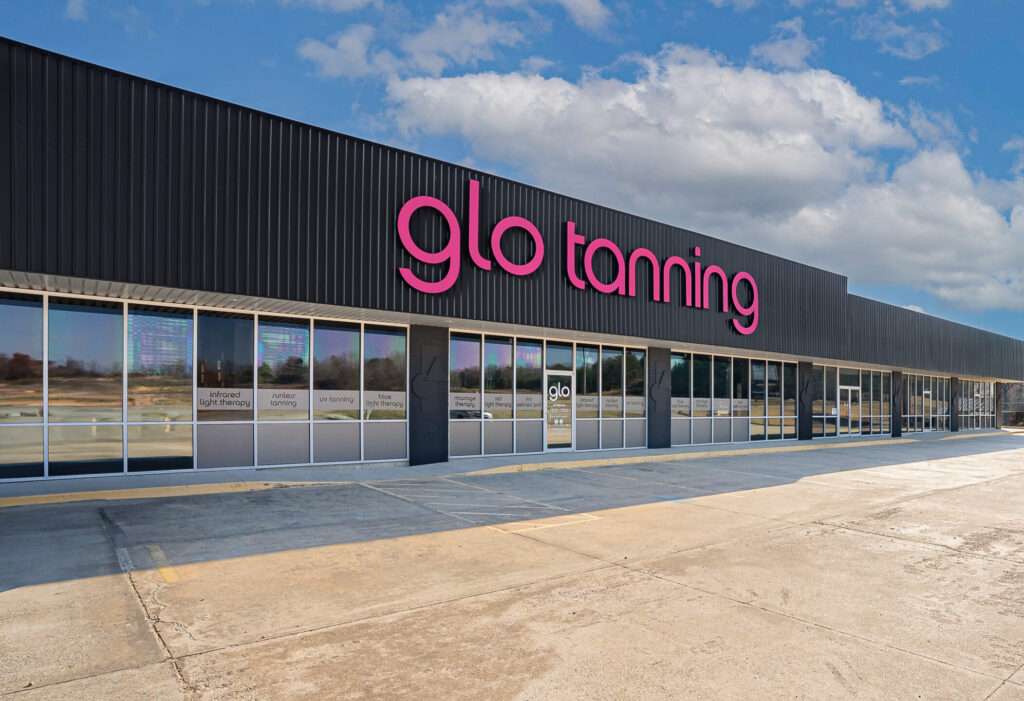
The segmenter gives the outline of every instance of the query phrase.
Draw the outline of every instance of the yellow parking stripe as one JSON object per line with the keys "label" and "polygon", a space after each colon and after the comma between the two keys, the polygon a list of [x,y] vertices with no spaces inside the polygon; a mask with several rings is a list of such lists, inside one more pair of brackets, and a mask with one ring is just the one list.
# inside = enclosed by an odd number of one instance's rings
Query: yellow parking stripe
{"label": "yellow parking stripe", "polygon": [[180,581],[178,574],[170,564],[160,546],[156,545],[147,545],[146,548],[149,552],[158,570],[165,582],[172,583],[176,583]]}
{"label": "yellow parking stripe", "polygon": [[231,482],[233,483],[201,484],[94,491],[52,494],[47,494],[0,498],[0,508],[19,506],[99,500],[116,500],[156,498],[257,491],[287,487],[306,486],[314,486],[328,484],[335,485],[346,484],[342,482]]}

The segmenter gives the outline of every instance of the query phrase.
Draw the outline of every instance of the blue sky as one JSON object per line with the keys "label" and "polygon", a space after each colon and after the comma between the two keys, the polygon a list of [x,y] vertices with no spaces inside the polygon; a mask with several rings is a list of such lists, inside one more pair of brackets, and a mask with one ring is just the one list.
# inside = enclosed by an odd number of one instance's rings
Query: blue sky
{"label": "blue sky", "polygon": [[58,2],[0,0],[0,33],[20,41],[281,115],[462,163],[848,274],[853,292],[1024,338],[1024,115],[1024,3],[1014,0],[707,0],[644,3],[609,0],[474,0],[398,3],[381,0],[66,0]]}

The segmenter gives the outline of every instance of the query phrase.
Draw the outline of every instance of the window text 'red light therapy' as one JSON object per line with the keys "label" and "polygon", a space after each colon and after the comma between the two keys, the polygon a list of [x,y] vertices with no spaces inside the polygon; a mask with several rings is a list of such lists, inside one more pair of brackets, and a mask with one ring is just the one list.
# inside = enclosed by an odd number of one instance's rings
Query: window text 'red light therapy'
{"label": "window text 'red light therapy'", "polygon": [[[576,231],[576,224],[569,220],[565,225],[565,272],[570,284],[581,290],[591,287],[599,293],[635,297],[638,266],[642,264],[650,270],[651,300],[667,304],[673,301],[673,287],[680,292],[677,303],[692,308],[709,309],[713,292],[718,290],[721,312],[735,311],[741,318],[730,319],[733,329],[744,336],[754,333],[759,322],[759,296],[756,281],[750,273],[741,271],[730,276],[718,265],[705,265],[700,261],[701,247],[692,248],[693,263],[675,254],[661,261],[650,249],[638,248],[626,254],[611,240],[604,238],[587,239]],[[415,290],[430,294],[443,293],[454,286],[460,274],[463,250],[460,223],[452,209],[441,200],[428,196],[417,196],[407,201],[400,210],[397,225],[399,238],[406,252],[418,261],[430,265],[448,265],[445,274],[437,281],[422,280],[409,267],[398,268],[402,279]],[[527,276],[539,270],[545,258],[544,237],[530,220],[517,216],[509,216],[500,220],[489,234],[491,256],[501,269],[514,276]],[[430,208],[441,214],[449,229],[447,243],[437,252],[426,251],[413,240],[410,225],[414,213],[421,208]],[[479,224],[480,183],[470,179],[467,221],[467,245],[472,263],[486,272],[492,270],[492,260],[481,252]],[[533,254],[527,262],[520,264],[510,261],[503,253],[501,243],[503,235],[513,227],[524,231],[532,238]],[[594,257],[603,250],[610,254],[615,275],[608,281],[599,280],[594,268]],[[582,252],[582,276],[580,272],[579,252]]]}

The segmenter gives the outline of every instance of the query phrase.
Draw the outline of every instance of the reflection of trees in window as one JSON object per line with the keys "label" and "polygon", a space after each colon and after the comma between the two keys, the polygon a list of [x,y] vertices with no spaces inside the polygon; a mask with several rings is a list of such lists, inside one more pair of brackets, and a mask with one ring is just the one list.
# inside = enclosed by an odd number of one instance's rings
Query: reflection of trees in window
{"label": "reflection of trees in window", "polygon": [[629,396],[644,396],[645,383],[644,378],[645,353],[641,351],[630,350],[626,352],[626,394]]}
{"label": "reflection of trees in window", "polygon": [[341,390],[358,390],[359,382],[359,375],[358,354],[346,354],[339,355],[331,355],[326,358],[317,358],[314,382],[314,388],[318,389]]}
{"label": "reflection of trees in window", "polygon": [[271,366],[269,362],[264,362],[259,368],[259,382],[261,387],[292,388],[306,388],[307,384],[306,362],[304,358],[296,356],[291,356]]}

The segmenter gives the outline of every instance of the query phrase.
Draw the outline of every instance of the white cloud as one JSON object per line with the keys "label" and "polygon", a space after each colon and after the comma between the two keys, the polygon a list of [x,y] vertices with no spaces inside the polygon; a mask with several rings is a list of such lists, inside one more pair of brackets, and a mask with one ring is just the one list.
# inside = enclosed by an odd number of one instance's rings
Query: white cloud
{"label": "white cloud", "polygon": [[818,47],[818,42],[810,39],[804,35],[803,30],[804,25],[802,17],[795,18],[777,23],[771,41],[752,47],[751,55],[768,63],[783,68],[792,69],[801,68],[806,65],[806,60]]}
{"label": "white cloud", "polygon": [[921,306],[912,304],[900,305],[905,309],[920,313],[924,313],[924,309]]}
{"label": "white cloud", "polygon": [[524,73],[533,74],[537,74],[542,73],[546,70],[555,66],[556,62],[540,56],[531,56],[520,61],[520,71]]}
{"label": "white cloud", "polygon": [[[394,78],[387,84],[395,121],[406,133],[461,137],[473,156],[487,162],[510,164],[539,185],[843,272],[860,284],[911,284],[961,308],[1024,308],[1024,248],[1017,243],[1024,235],[1024,179],[993,180],[968,172],[954,146],[960,135],[951,118],[912,105],[898,113],[887,110],[880,101],[863,96],[843,78],[824,70],[771,71],[730,65],[708,52],[670,45],[655,57],[634,57],[642,67],[634,79],[624,80],[589,74],[575,82],[520,73],[485,72],[445,78]],[[908,157],[890,174],[875,152],[883,148],[905,149]],[[1024,139],[1008,141],[1007,150],[1024,149]]]}
{"label": "white cloud", "polygon": [[1024,174],[1024,137],[1019,136],[1015,136],[1002,145],[1001,150],[1009,152],[1017,152],[1017,158],[1010,171],[1019,176]]}
{"label": "white cloud", "polygon": [[950,4],[950,0],[903,0],[904,4],[911,10],[916,11],[920,11],[930,9],[942,9],[948,7]]}
{"label": "white cloud", "polygon": [[303,6],[318,10],[338,12],[346,12],[361,9],[369,5],[380,5],[379,0],[277,0],[281,5],[288,6]]}
{"label": "white cloud", "polygon": [[331,36],[326,43],[318,40],[306,39],[298,47],[299,56],[314,63],[317,67],[316,74],[323,78],[356,77],[393,72],[397,66],[397,60],[388,51],[370,52],[370,45],[375,33],[374,27],[363,24],[356,24],[343,31]]}
{"label": "white cloud", "polygon": [[573,21],[582,28],[594,31],[601,29],[606,25],[611,16],[611,11],[599,0],[554,0],[560,5],[564,7]]}
{"label": "white cloud", "polygon": [[931,76],[907,76],[899,80],[899,85],[904,86],[926,86],[937,85],[939,82],[939,78],[936,74]]}
{"label": "white cloud", "polygon": [[85,20],[87,17],[87,4],[86,0],[67,0],[65,8],[64,16],[66,19],[77,20]]}
{"label": "white cloud", "polygon": [[923,28],[897,22],[892,16],[894,12],[891,6],[887,6],[877,13],[859,16],[852,37],[858,40],[871,40],[878,43],[881,52],[910,60],[918,60],[938,51],[946,45],[943,35],[944,30],[938,22],[933,20],[929,28]]}
{"label": "white cloud", "polygon": [[449,65],[473,65],[479,61],[493,59],[495,46],[513,46],[523,41],[523,35],[514,24],[487,17],[482,11],[467,4],[455,4],[436,14],[432,23],[420,32],[406,37],[399,43],[407,55],[409,64],[415,69],[433,75],[438,75]]}

